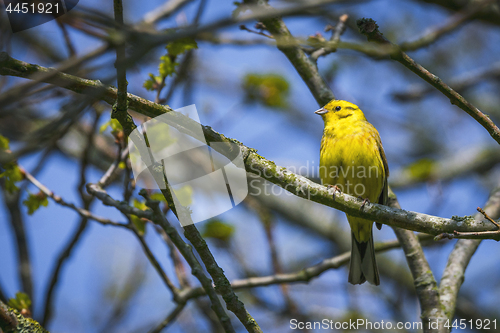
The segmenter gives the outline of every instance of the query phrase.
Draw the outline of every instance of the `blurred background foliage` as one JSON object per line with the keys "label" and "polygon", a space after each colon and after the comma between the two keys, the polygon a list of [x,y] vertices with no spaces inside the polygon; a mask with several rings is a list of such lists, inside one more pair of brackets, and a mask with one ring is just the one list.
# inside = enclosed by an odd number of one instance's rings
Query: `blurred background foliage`
{"label": "blurred background foliage", "polygon": [[[157,326],[175,306],[167,289],[145,255],[139,239],[125,229],[91,222],[40,194],[13,165],[2,165],[2,189],[0,213],[0,299],[7,301],[23,291],[12,304],[23,304],[52,332],[145,332]],[[195,103],[202,123],[257,150],[262,156],[317,181],[322,121],[313,112],[319,107],[292,65],[255,22],[246,22],[244,29],[236,25],[202,32],[193,40],[183,40],[147,50],[129,66],[127,74],[129,92],[175,109]],[[391,171],[389,181],[403,209],[446,217],[470,215],[487,201],[488,193],[498,185],[500,155],[497,145],[478,123],[406,68],[386,58],[372,58],[356,51],[341,48],[317,61],[320,72],[338,98],[356,103],[380,132]],[[17,163],[63,199],[120,223],[127,219],[115,210],[91,200],[84,189],[85,182],[96,182],[116,158],[121,129],[110,120],[110,107],[98,101],[86,99],[67,90],[43,84],[28,86],[27,80],[0,75],[0,98],[11,95],[15,86],[26,85],[17,98],[0,102],[0,134],[8,140],[11,151],[18,153]],[[198,226],[230,281],[299,270],[349,250],[348,226],[343,213],[293,196],[271,185],[250,177],[250,196],[239,206]],[[348,285],[346,267],[328,271],[306,284],[275,285],[238,290],[238,295],[265,332],[289,332],[291,318],[312,322],[327,318],[338,322],[361,317],[373,321],[419,321],[419,307],[403,251],[396,249],[378,255],[382,283],[380,287]],[[500,14],[495,6],[427,46],[408,52],[414,59],[456,89],[498,124],[500,119],[500,64]],[[341,41],[366,42],[356,29],[355,20],[367,16],[376,20],[385,37],[398,44],[413,40],[445,22],[472,1],[446,0],[376,0],[368,1],[343,1],[283,18],[293,36],[304,41],[331,38],[325,27],[336,24],[342,14],[350,15]],[[11,34],[5,14],[0,19],[0,47],[14,58],[47,67],[56,67],[102,48],[113,14],[112,2],[88,0],[57,20],[23,32]],[[231,16],[236,7],[242,13],[245,9],[227,1],[172,1],[124,2],[125,22],[144,31],[180,29],[191,24],[201,26]],[[500,320],[497,301],[500,296],[498,245],[485,240],[469,265],[457,305],[456,318]],[[173,246],[158,229],[145,220],[132,216],[132,222],[166,273],[182,285],[197,283]],[[166,331],[177,332],[221,331],[205,296],[192,300]],[[115,85],[114,50],[105,50],[66,70],[71,74]],[[144,209],[144,199],[138,196],[128,168],[121,163],[122,171],[107,190],[114,198]],[[438,280],[455,241],[426,242],[425,253]],[[375,232],[376,243],[394,239],[392,229],[387,227]],[[141,40],[128,40],[128,55],[141,48]],[[272,6],[302,5],[305,1],[270,1]],[[168,16],[158,17],[164,4],[173,8]],[[132,111],[137,124],[148,120]],[[186,201],[192,199],[186,188]],[[171,211],[166,216],[175,222]],[[4,138],[0,145],[7,150]]]}

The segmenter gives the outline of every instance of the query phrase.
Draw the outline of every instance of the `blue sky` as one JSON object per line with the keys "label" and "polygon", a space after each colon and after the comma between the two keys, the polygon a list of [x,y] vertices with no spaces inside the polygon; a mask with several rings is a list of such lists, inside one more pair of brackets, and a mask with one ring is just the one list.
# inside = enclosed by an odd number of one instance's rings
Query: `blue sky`
{"label": "blue sky", "polygon": [[[312,113],[319,107],[293,67],[282,53],[270,46],[220,46],[200,41],[196,56],[196,83],[189,102],[197,105],[202,123],[257,150],[263,156],[284,166],[318,165],[322,120]],[[431,127],[440,145],[433,158],[443,158],[462,148],[480,144],[492,146],[496,144],[481,126],[441,95],[434,94],[420,101],[406,104],[394,101],[392,92],[406,90],[413,84],[426,84],[396,62],[371,59],[347,49],[339,51],[319,60],[320,72],[335,64],[338,68],[331,86],[337,97],[357,103],[380,132],[391,170],[395,170],[415,159],[411,152],[420,144],[405,126]],[[134,301],[136,305],[123,327],[129,329],[159,322],[172,306],[169,293],[143,255],[139,245],[129,232],[92,223],[64,269],[56,300],[56,314],[50,328],[52,332],[92,332],[101,324],[110,305],[102,301],[102,295],[111,282],[121,283],[136,262],[141,263],[147,279]],[[411,53],[415,59],[444,79],[491,65],[497,58],[500,36],[496,27],[474,22],[445,37],[436,45]],[[78,215],[52,202],[25,219],[35,279],[35,315],[40,312],[46,286],[55,258],[77,225]],[[486,202],[490,188],[482,183],[478,175],[470,175],[444,184],[425,184],[396,192],[403,209],[449,217],[453,215],[471,215]],[[352,20],[369,16],[378,22],[384,34],[396,42],[411,40],[449,16],[448,12],[434,5],[423,5],[414,1],[391,1],[387,0],[355,5],[341,5],[328,7],[336,15],[348,10]],[[289,105],[305,117],[307,124],[290,119],[290,113],[244,103],[241,82],[247,73],[271,73],[282,74],[290,84]],[[264,232],[257,217],[241,206],[221,215],[222,219],[236,226],[235,242],[245,255],[247,264],[261,274],[272,273]],[[310,265],[336,253],[329,241],[306,233],[279,219],[275,232],[281,258],[285,266],[298,258]],[[335,309],[332,313],[345,310],[349,298],[333,287],[347,279],[346,269],[328,272],[308,285],[291,286],[292,294],[297,301],[307,298],[312,304],[310,309]],[[477,290],[476,285],[487,285],[489,291],[477,291],[484,305],[494,304],[499,292],[495,277],[499,261],[491,256],[498,248],[491,240],[481,245],[466,273],[463,290]],[[68,201],[77,203],[78,163],[54,153],[36,178]],[[20,288],[16,274],[15,248],[5,206],[0,206],[0,268],[0,283],[10,297]],[[157,72],[157,62],[152,61],[128,70],[129,92],[154,100],[155,93],[146,91],[142,85],[148,74]],[[284,19],[292,33],[300,38],[323,31],[325,22],[309,18],[295,17]],[[160,5],[161,1],[136,2],[124,1],[126,23],[137,22],[144,14]],[[208,1],[200,24],[205,24],[229,15],[234,8],[231,2],[218,2]],[[169,275],[173,274],[166,247],[150,226],[145,238]],[[439,279],[454,241],[441,247],[425,250],[434,273]],[[65,49],[60,31],[54,21],[22,33],[38,33],[65,54]],[[49,67],[55,65],[39,59],[34,52],[17,41],[18,36],[14,35],[11,55],[15,58]],[[70,34],[79,55],[92,51],[100,42],[70,27]],[[216,257],[230,279],[238,278],[241,272],[232,265],[232,255],[210,243]],[[499,98],[494,93],[496,86],[486,83],[477,87],[474,92],[480,102],[495,105]],[[160,26],[171,27],[191,20],[197,7],[196,1]],[[279,332],[285,323],[277,324],[265,313],[257,311],[255,315],[269,331]],[[281,294],[276,286],[258,289],[273,304],[282,304]],[[80,1],[80,5],[112,13],[112,2]],[[93,74],[91,78],[106,78],[114,72],[110,55],[97,63],[107,64],[107,68]],[[95,203],[96,214],[124,221],[119,212]],[[253,39],[257,36],[233,27],[219,31],[228,36]],[[325,218],[338,218],[346,226],[344,214],[312,203],[314,210],[325,211]],[[29,171],[37,164],[40,153],[22,158],[19,163]],[[48,101],[39,105],[40,113],[47,115],[58,113],[58,105]],[[375,235],[376,240],[395,239],[392,230],[386,227]],[[176,93],[169,104],[174,109],[185,106],[182,93]],[[367,311],[375,317],[383,317],[387,308],[377,308],[375,301]],[[402,251],[395,250],[385,255],[405,265]],[[101,171],[90,168],[87,181],[95,182],[102,176]],[[363,41],[357,32],[348,29],[342,39]],[[448,49],[456,50],[446,63],[435,60]],[[121,198],[121,190],[114,185],[108,192],[116,198]],[[409,304],[409,310],[418,321],[417,304]],[[372,287],[364,284],[355,292],[368,293]],[[156,60],[165,51],[159,48],[151,53]],[[171,332],[183,332],[183,326],[175,324]],[[473,49],[468,42],[479,32]],[[442,200],[435,206],[438,191],[442,191]],[[100,122],[109,121],[109,114],[104,114]],[[97,303],[100,311],[90,311]]]}

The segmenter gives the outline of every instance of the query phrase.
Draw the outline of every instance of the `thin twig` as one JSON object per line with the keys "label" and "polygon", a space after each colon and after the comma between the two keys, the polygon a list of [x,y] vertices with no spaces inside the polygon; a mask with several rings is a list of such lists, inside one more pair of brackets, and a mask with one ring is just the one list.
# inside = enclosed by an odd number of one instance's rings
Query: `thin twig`
{"label": "thin twig", "polygon": [[[449,85],[457,91],[462,92],[489,78],[494,80],[500,78],[500,62],[495,62],[487,67],[472,71],[449,79]],[[436,91],[434,88],[423,84],[414,84],[416,85],[411,85],[408,91],[400,92],[395,92],[393,95],[396,100],[403,102],[407,102],[421,99],[428,94]]]}
{"label": "thin twig", "polygon": [[478,3],[477,1],[472,2],[462,10],[456,13],[451,17],[447,21],[444,25],[432,29],[413,41],[400,43],[401,51],[412,51],[429,45],[435,42],[440,38],[453,31],[472,18],[478,13],[482,11],[484,7],[491,4],[497,0],[486,0]]}
{"label": "thin twig", "polygon": [[[438,290],[438,285],[423,251],[422,247],[416,235],[412,232],[408,230],[397,228],[393,229],[405,253],[407,262],[415,282],[415,288],[417,296],[419,300],[421,311],[421,316],[424,332],[429,332],[430,323],[435,323],[438,325],[436,333],[443,329],[444,322],[447,318],[441,308]],[[394,193],[390,190],[390,195],[388,205],[395,208],[401,208]]]}
{"label": "thin twig", "polygon": [[[267,286],[279,284],[298,283],[308,283],[313,279],[318,277],[325,272],[332,269],[338,269],[348,263],[350,259],[350,251],[331,258],[325,259],[319,263],[310,267],[305,268],[299,271],[290,273],[275,274],[267,276],[253,277],[242,279],[233,280],[231,284],[235,290]],[[393,240],[375,244],[375,251],[378,253],[401,247],[401,244],[399,240]],[[193,288],[189,289],[183,290],[183,296],[186,298],[198,297],[205,294],[202,288]],[[418,239],[431,239],[430,235],[423,235]]]}
{"label": "thin twig", "polygon": [[[391,58],[399,62],[444,94],[445,96],[449,98],[452,104],[456,105],[467,113],[486,129],[495,141],[500,144],[500,130],[487,115],[486,115],[469,102],[462,96],[441,80],[440,78],[433,74],[416,62],[404,52],[400,50],[400,51],[391,55]],[[367,37],[368,41],[372,41],[383,44],[391,44],[380,32],[375,21],[371,19],[358,20],[358,26],[361,33]]]}
{"label": "thin twig", "polygon": [[21,195],[19,191],[11,194],[4,189],[3,194],[5,204],[9,212],[10,216],[9,220],[11,224],[16,247],[17,247],[17,268],[22,289],[29,297],[33,301],[34,294],[33,293],[33,280],[31,259],[28,240],[26,235],[25,224],[21,210],[21,200],[20,202]]}
{"label": "thin twig", "polygon": [[173,298],[175,302],[179,303],[179,290],[172,282],[168,277],[158,261],[156,259],[149,247],[145,241],[143,235],[142,237],[136,229],[132,227],[131,229],[140,243],[142,248],[148,259],[159,275],[167,287],[172,292]]}
{"label": "thin twig", "polygon": [[75,57],[76,55],[76,50],[72,42],[68,32],[64,23],[61,21],[57,19],[56,20],[56,21],[59,27],[60,28],[64,38],[68,51],[70,57]]}
{"label": "thin twig", "polygon": [[[77,244],[86,230],[87,229],[89,217],[85,216],[81,216],[78,227],[66,245],[59,254],[47,288],[44,305],[44,312],[42,322],[42,326],[47,326],[52,318],[53,310],[53,301],[59,279],[64,266],[67,262]],[[100,113],[96,111],[94,115],[94,119],[90,130],[87,136],[86,144],[82,154],[80,165],[80,180],[77,189],[81,199],[83,207],[82,209],[89,212],[93,198],[84,192],[84,186],[86,182],[86,172],[89,165],[89,156],[91,148],[93,144],[95,132],[100,118]]]}
{"label": "thin twig", "polygon": [[72,203],[67,202],[61,197],[57,195],[40,182],[24,169],[20,167],[26,178],[29,181],[41,191],[46,195],[52,199],[57,203],[63,206],[70,208],[76,212],[82,217],[88,218],[97,222],[104,225],[110,225],[122,227],[127,227],[126,224],[116,222],[112,220],[98,216],[89,211],[76,206]]}
{"label": "thin twig", "polygon": [[[339,21],[333,30],[329,45],[324,47],[323,47],[315,51],[310,55],[310,59],[315,62],[316,62],[319,57],[324,56],[337,50],[337,46],[340,40],[341,35],[343,34],[346,28],[346,23],[349,17],[346,13],[339,17]],[[326,28],[331,30],[330,26]]]}
{"label": "thin twig", "polygon": [[[316,64],[308,58],[301,47],[294,45],[295,41],[282,19],[275,16],[266,17],[260,19],[264,24],[266,28],[276,40],[278,49],[284,53],[297,70],[302,79],[306,84],[316,100],[318,104],[322,106],[335,98],[334,94],[328,87],[317,71]],[[251,2],[257,5],[250,7],[256,17],[265,13],[271,13],[277,11],[266,3],[253,0]],[[304,7],[314,8],[321,3],[327,3],[322,1],[312,1],[307,3]]]}
{"label": "thin twig", "polygon": [[494,220],[489,216],[488,215],[481,207],[477,207],[477,211],[481,213],[484,217],[492,223],[499,229],[500,229],[500,225]]}
{"label": "thin twig", "polygon": [[470,232],[464,232],[454,231],[453,234],[448,234],[444,233],[444,234],[437,236],[443,238],[448,238],[450,239],[454,238],[465,239],[480,239],[497,238],[500,233],[500,225],[490,217],[488,215],[482,208],[478,207],[477,210],[480,213],[489,221],[497,227],[497,231],[492,231]]}
{"label": "thin twig", "polygon": [[186,302],[182,303],[178,303],[176,306],[167,316],[159,325],[152,329],[149,333],[159,333],[165,328],[172,324],[173,322],[182,311],[184,308],[186,304]]}
{"label": "thin twig", "polygon": [[[475,253],[481,242],[481,240],[462,239],[458,240],[453,250],[448,259],[447,265],[444,271],[439,288],[439,292],[442,306],[449,319],[453,319],[458,293],[463,282],[465,271],[473,254]],[[484,215],[492,216],[497,218],[500,217],[500,187],[497,188],[491,192],[487,203],[485,204]],[[480,213],[476,213],[475,219],[480,219],[481,217]]]}
{"label": "thin twig", "polygon": [[183,256],[192,268],[192,274],[199,280],[210,299],[212,303],[212,308],[217,315],[223,327],[226,332],[235,332],[230,320],[230,319],[225,312],[212,285],[212,282],[210,278],[206,276],[200,264],[194,255],[189,245],[185,243],[176,230],[168,221],[159,207],[159,202],[153,201],[147,196],[147,192],[143,190],[140,194],[145,197],[147,205],[153,210],[154,214],[153,221],[162,227],[179,250]]}
{"label": "thin twig", "polygon": [[186,271],[180,257],[177,249],[165,231],[161,227],[156,225],[155,228],[161,236],[167,245],[170,257],[171,258],[178,281],[181,288],[186,288],[190,287],[190,284],[186,274]]}
{"label": "thin twig", "polygon": [[144,17],[143,21],[141,22],[149,25],[153,25],[167,18],[184,6],[194,0],[169,0],[171,1],[166,1],[163,5],[147,13]]}
{"label": "thin twig", "polygon": [[263,32],[264,31],[259,31],[253,30],[247,27],[245,26],[247,25],[240,25],[239,28],[241,30],[247,31],[251,33],[266,37],[266,38],[273,39],[274,39],[274,37]]}
{"label": "thin twig", "polygon": [[119,144],[118,146],[119,152],[116,159],[115,160],[111,166],[110,166],[97,183],[99,186],[104,188],[108,186],[112,181],[114,179],[114,175],[121,171],[120,167],[119,169],[120,162],[125,161],[127,157],[129,152],[129,148],[127,146],[126,148],[122,150]]}

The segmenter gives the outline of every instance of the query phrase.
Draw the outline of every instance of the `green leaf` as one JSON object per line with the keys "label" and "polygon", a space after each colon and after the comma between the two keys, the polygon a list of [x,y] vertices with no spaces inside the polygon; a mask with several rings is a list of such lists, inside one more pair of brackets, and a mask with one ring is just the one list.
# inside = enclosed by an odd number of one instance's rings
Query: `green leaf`
{"label": "green leaf", "polygon": [[415,180],[423,180],[427,179],[431,176],[433,171],[434,171],[436,162],[431,159],[427,158],[423,158],[419,160],[405,167],[405,168]]}
{"label": "green leaf", "polygon": [[176,196],[179,202],[182,206],[187,207],[192,204],[192,200],[193,190],[191,186],[187,185],[184,186],[176,190],[174,190]]}
{"label": "green leaf", "polygon": [[0,136],[0,150],[8,150],[9,148],[9,140],[5,137],[1,135]]}
{"label": "green leaf", "polygon": [[167,50],[169,55],[173,57],[177,56],[189,50],[198,48],[197,42],[194,39],[190,38],[182,38],[168,44],[166,47]]}
{"label": "green leaf", "polygon": [[289,85],[286,79],[282,76],[278,74],[254,74],[247,74],[243,80],[243,88],[245,92],[245,98],[247,102],[259,102],[266,106],[276,108],[285,108],[287,105],[287,99],[289,91]]}
{"label": "green leaf", "polygon": [[[135,215],[130,215],[131,219],[132,222],[137,230],[141,236],[145,234],[146,228],[146,220]],[[134,207],[139,209],[141,210],[145,210],[148,208],[145,203],[140,201],[136,199],[134,199],[133,204]]]}
{"label": "green leaf", "polygon": [[110,119],[109,121],[100,126],[99,132],[102,133],[109,127],[113,130],[110,132],[114,135],[123,130],[123,128],[117,119]]}
{"label": "green leaf", "polygon": [[23,201],[23,203],[28,209],[28,214],[31,215],[41,207],[39,206],[44,206],[44,207],[48,206],[48,201],[47,196],[42,192],[38,192],[40,193],[34,194],[30,193],[27,199]]}
{"label": "green leaf", "polygon": [[165,148],[176,142],[177,138],[173,136],[169,126],[168,126],[159,122],[156,126],[152,126],[148,127],[147,132],[145,136],[147,144],[149,146],[149,142],[148,138],[154,139],[154,142],[161,142],[163,148]]}
{"label": "green leaf", "polygon": [[165,55],[160,58],[159,71],[161,77],[167,77],[174,74],[175,72],[175,67],[179,64],[177,63],[172,61],[172,59],[169,55]]}
{"label": "green leaf", "polygon": [[162,193],[153,193],[155,194],[151,194],[150,197],[151,199],[156,200],[161,202],[161,201],[165,202],[166,200]]}
{"label": "green leaf", "polygon": [[8,306],[17,310],[20,312],[24,309],[29,309],[32,303],[28,295],[22,292],[17,292],[15,298],[11,298],[8,302]]}
{"label": "green leaf", "polygon": [[216,219],[213,219],[206,222],[203,231],[202,236],[208,238],[213,238],[221,240],[225,242],[229,241],[234,233],[235,229],[232,225]]}
{"label": "green leaf", "polygon": [[149,91],[153,91],[157,89],[161,82],[161,77],[155,76],[151,73],[149,73],[149,78],[144,82],[143,86]]}
{"label": "green leaf", "polygon": [[6,163],[1,166],[4,171],[0,174],[0,178],[5,178],[5,186],[6,190],[10,193],[12,193],[20,189],[15,185],[15,183],[24,179],[24,176],[22,172],[18,166],[15,162],[9,162],[11,163]]}

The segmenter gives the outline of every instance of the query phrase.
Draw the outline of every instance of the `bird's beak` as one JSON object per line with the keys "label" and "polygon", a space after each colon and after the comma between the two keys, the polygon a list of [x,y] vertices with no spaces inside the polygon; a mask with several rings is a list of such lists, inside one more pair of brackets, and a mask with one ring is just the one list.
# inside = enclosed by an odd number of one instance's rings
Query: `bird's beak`
{"label": "bird's beak", "polygon": [[322,115],[328,112],[328,110],[324,108],[321,108],[314,112],[315,114]]}

